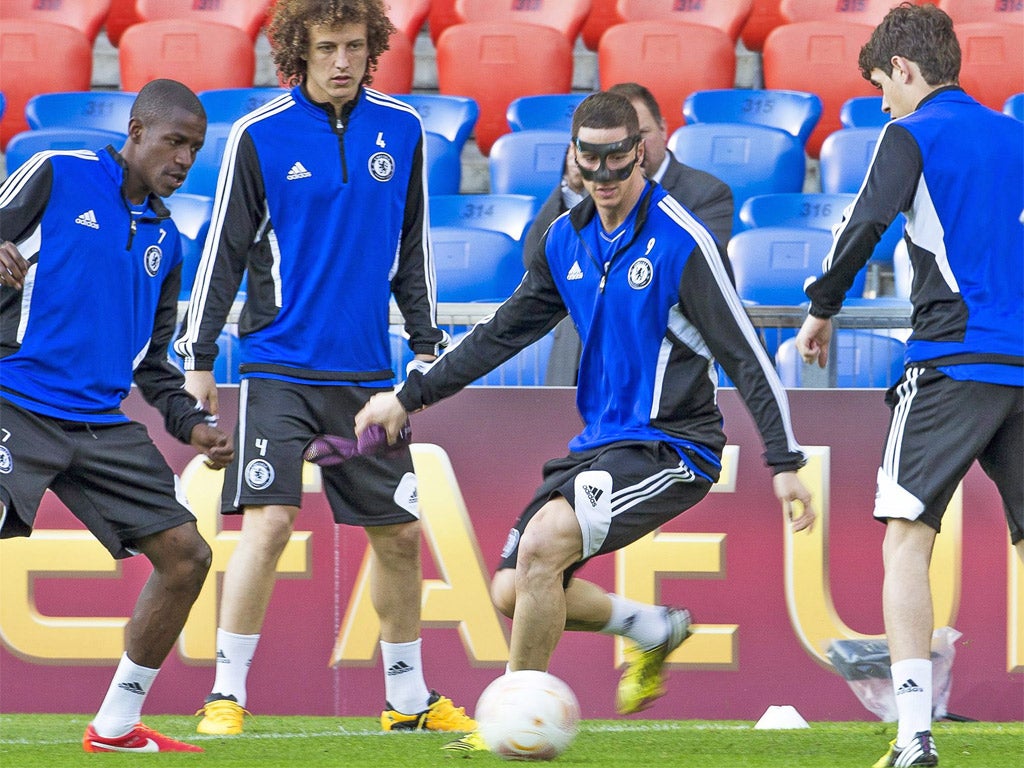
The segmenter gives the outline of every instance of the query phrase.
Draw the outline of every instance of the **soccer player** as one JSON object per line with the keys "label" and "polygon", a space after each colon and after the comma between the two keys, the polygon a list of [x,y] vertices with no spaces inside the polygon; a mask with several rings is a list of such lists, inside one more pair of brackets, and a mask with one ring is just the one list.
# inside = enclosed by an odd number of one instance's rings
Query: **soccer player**
{"label": "soccer player", "polygon": [[827,364],[832,318],[841,308],[845,293],[898,211],[907,215],[906,240],[914,269],[912,334],[908,340],[904,375],[886,394],[892,417],[877,482],[874,516],[885,523],[883,609],[898,716],[898,734],[876,766],[938,766],[938,755],[931,730],[933,696],[930,651],[934,621],[928,573],[932,549],[946,507],[959,482],[977,458],[1002,495],[1012,542],[1024,558],[1024,324],[1024,124],[978,104],[957,85],[962,55],[950,17],[935,6],[904,3],[889,12],[859,54],[861,74],[882,91],[883,109],[893,117],[883,130],[865,180],[851,210],[838,229],[822,276],[806,289],[812,305],[795,342],[805,361]]}
{"label": "soccer player", "polygon": [[[413,108],[366,87],[394,29],[380,0],[278,0],[268,31],[279,76],[294,88],[236,122],[228,139],[207,242],[181,335],[174,346],[185,362],[188,389],[215,412],[218,397],[211,369],[217,352],[216,342],[242,278],[248,272],[247,298],[239,324],[242,363],[236,459],[227,472],[222,503],[224,514],[244,513],[241,537],[225,572],[218,632],[216,677],[197,730],[209,734],[241,734],[247,699],[247,676],[274,585],[277,563],[293,529],[301,504],[303,454],[320,433],[352,439],[354,415],[373,393],[393,386],[388,328],[389,296],[393,293],[405,318],[410,345],[418,361],[433,361],[446,337],[436,326],[434,269],[425,213],[424,129]],[[336,523],[364,527],[373,553],[371,596],[380,621],[386,704],[380,720],[384,730],[471,730],[476,723],[449,699],[426,688],[421,657],[421,531],[411,455],[407,446],[389,457],[363,456],[321,470]]]}
{"label": "soccer player", "polygon": [[142,87],[131,109],[127,141],[120,151],[38,152],[0,186],[0,504],[0,537],[30,536],[43,493],[50,488],[117,559],[143,553],[154,568],[139,598],[125,632],[126,648],[98,712],[86,730],[82,745],[87,752],[203,751],[154,731],[140,722],[142,706],[162,664],[180,634],[209,569],[212,554],[176,488],[176,479],[142,425],[129,420],[120,408],[134,380],[145,399],[162,413],[168,432],[206,454],[209,465],[222,468],[232,459],[231,441],[183,387],[183,376],[167,359],[167,348],[175,330],[182,258],[178,232],[161,198],[171,195],[184,181],[206,136],[206,115],[197,97],[181,83],[158,79]]}
{"label": "soccer player", "polygon": [[[601,631],[628,637],[634,644],[616,696],[620,712],[640,711],[664,692],[663,667],[667,656],[690,635],[690,612],[634,603],[575,576],[588,559],[621,549],[702,500],[719,476],[725,439],[716,402],[715,357],[736,381],[766,446],[765,460],[773,473],[774,492],[793,519],[793,530],[808,528],[815,518],[810,496],[795,472],[806,460],[792,433],[786,395],[730,280],[722,247],[692,213],[641,172],[644,153],[636,110],[624,96],[605,92],[588,96],[573,113],[573,152],[590,196],[550,225],[516,293],[424,373],[414,370],[398,393],[376,394],[356,417],[356,433],[380,424],[393,439],[411,413],[453,394],[548,332],[568,312],[583,339],[577,402],[585,429],[569,443],[570,454],[545,464],[543,484],[512,529],[492,584],[492,599],[501,612],[513,618],[509,670],[545,670],[563,630]],[[477,732],[449,744],[449,749],[483,749]]]}

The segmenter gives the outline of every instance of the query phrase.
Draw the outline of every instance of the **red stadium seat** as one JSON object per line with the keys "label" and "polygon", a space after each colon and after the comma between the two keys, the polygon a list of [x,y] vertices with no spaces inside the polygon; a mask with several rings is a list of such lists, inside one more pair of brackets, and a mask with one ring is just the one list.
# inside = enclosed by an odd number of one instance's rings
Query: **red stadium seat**
{"label": "red stadium seat", "polygon": [[176,19],[221,24],[242,29],[254,42],[265,22],[272,0],[137,0],[136,9],[143,21],[169,20]]}
{"label": "red stadium seat", "polygon": [[461,22],[455,10],[455,0],[431,0],[428,16],[428,28],[432,43],[436,46],[442,32],[450,26]]}
{"label": "red stadium seat", "polygon": [[741,38],[745,47],[749,50],[760,52],[767,36],[774,28],[784,23],[780,10],[780,0],[754,0],[752,11],[741,32]]}
{"label": "red stadium seat", "polygon": [[425,22],[431,6],[431,0],[387,0],[389,7],[388,16],[397,29],[403,33],[410,42],[414,42]]}
{"label": "red stadium seat", "polygon": [[617,0],[592,0],[590,9],[581,32],[584,44],[589,50],[597,51],[600,39],[604,32],[610,27],[622,21],[616,11]]}
{"label": "red stadium seat", "polygon": [[6,98],[6,108],[0,123],[0,149],[4,148],[11,137],[29,128],[25,115],[25,107],[28,100],[36,94],[70,90],[88,91],[91,87],[92,67],[92,45],[85,33],[72,27],[31,19],[5,19],[0,26],[0,90]]}
{"label": "red stadium seat", "polygon": [[376,70],[373,74],[373,80],[370,87],[389,94],[394,93],[403,94],[411,92],[414,78],[415,57],[413,43],[399,30],[389,37],[389,49],[379,56]]}
{"label": "red stadium seat", "polygon": [[472,22],[448,27],[438,40],[437,61],[439,91],[443,94],[465,96],[475,99],[481,111],[474,131],[478,148],[486,156],[496,138],[510,131],[505,115],[512,100],[523,95],[545,93],[565,93],[571,90],[573,61],[572,48],[564,35],[553,28],[512,22],[494,23]]}
{"label": "red stadium seat", "polygon": [[119,45],[120,38],[126,29],[134,24],[138,23],[143,20],[137,13],[135,0],[112,0],[104,26],[107,38],[115,47]]}
{"label": "red stadium seat", "polygon": [[735,42],[753,7],[753,0],[716,0],[712,2],[705,0],[617,0],[617,14],[624,21],[675,21],[714,27],[723,31]]}
{"label": "red stadium seat", "polygon": [[877,90],[861,76],[858,65],[859,51],[874,30],[871,26],[837,21],[815,21],[780,25],[766,37],[762,58],[765,87],[772,89],[788,89],[815,93],[821,98],[823,106],[822,115],[806,146],[808,154],[816,158],[826,136],[842,127],[839,115],[843,103],[854,96],[877,95]]}
{"label": "red stadium seat", "polygon": [[570,44],[574,43],[582,28],[590,8],[591,0],[540,0],[501,2],[494,0],[455,0],[455,10],[461,22],[507,22],[526,23],[554,28],[565,35]]}
{"label": "red stadium seat", "polygon": [[1001,111],[1009,97],[1024,90],[1024,29],[1019,25],[988,22],[955,24],[955,31],[960,42],[962,57],[960,76],[960,85],[973,97],[990,108]]}
{"label": "red stadium seat", "polygon": [[633,81],[645,86],[651,91],[658,103],[670,134],[683,124],[682,105],[687,95],[698,90],[733,88],[735,80],[736,60],[734,43],[724,31],[709,26],[668,21],[635,21],[610,27],[601,38],[598,51],[600,87],[605,90],[615,83]]}
{"label": "red stadium seat", "polygon": [[1024,24],[1024,3],[1011,0],[939,0],[936,4],[952,18],[955,25],[977,22],[987,22]]}
{"label": "red stadium seat", "polygon": [[120,39],[119,56],[122,90],[137,91],[150,80],[163,77],[179,80],[196,92],[212,89],[250,87],[254,85],[255,63],[254,46],[248,33],[237,27],[216,23],[178,19],[138,23],[126,30]]}
{"label": "red stadium seat", "polygon": [[74,28],[84,33],[91,44],[94,42],[110,9],[111,0],[48,0],[44,3],[40,0],[0,0],[0,20],[6,28],[8,20],[27,19],[60,24]]}
{"label": "red stadium seat", "polygon": [[881,21],[891,8],[898,4],[898,0],[781,0],[780,9],[783,19],[788,23],[816,21],[855,23],[875,26]]}

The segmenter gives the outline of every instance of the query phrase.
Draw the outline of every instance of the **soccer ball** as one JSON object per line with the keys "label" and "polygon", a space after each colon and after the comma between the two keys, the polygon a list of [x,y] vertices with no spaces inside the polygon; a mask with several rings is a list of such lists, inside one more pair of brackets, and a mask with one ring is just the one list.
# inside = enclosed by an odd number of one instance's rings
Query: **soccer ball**
{"label": "soccer ball", "polygon": [[558,678],[545,672],[530,670],[523,670],[508,673],[492,682],[483,692],[478,701],[475,713],[481,735],[490,750],[505,759],[546,761],[554,759],[570,745],[576,734],[580,715],[577,699],[568,685]]}

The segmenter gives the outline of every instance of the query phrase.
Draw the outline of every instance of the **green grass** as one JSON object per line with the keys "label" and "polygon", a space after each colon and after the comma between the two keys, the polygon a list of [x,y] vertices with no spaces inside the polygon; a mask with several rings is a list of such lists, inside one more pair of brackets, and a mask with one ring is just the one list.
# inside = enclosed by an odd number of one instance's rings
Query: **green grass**
{"label": "green grass", "polygon": [[[88,755],[81,751],[80,740],[89,718],[83,715],[0,715],[0,765],[4,768],[61,768],[77,766],[133,766],[157,764],[162,768],[182,766],[268,768],[299,766],[303,768],[418,768],[422,766],[497,766],[505,763],[491,754],[477,754],[470,760],[449,757],[438,749],[452,737],[434,733],[382,734],[375,719],[367,718],[284,717],[261,716],[248,720],[245,736],[227,738],[205,737],[194,733],[196,718],[160,716],[146,717],[147,724],[171,736],[204,746],[205,754],[121,755]],[[754,730],[751,722],[667,721],[585,721],[575,742],[555,765],[635,768],[868,768],[884,752],[895,726],[880,723],[812,723],[809,729],[776,731]],[[943,768],[1020,768],[1024,763],[1024,723],[948,723],[936,724],[935,731]]]}

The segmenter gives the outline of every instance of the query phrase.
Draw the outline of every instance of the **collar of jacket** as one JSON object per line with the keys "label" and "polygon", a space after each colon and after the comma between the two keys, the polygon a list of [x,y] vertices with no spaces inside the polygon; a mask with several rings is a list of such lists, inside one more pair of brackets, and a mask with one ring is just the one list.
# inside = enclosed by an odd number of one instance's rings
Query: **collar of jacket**
{"label": "collar of jacket", "polygon": [[[123,198],[128,205],[128,200],[125,190],[129,169],[125,160],[112,145],[108,145],[104,151],[98,153],[101,164],[113,180],[119,187]],[[151,192],[147,195],[147,207],[156,219],[165,219],[170,218],[170,213],[160,197]]]}

